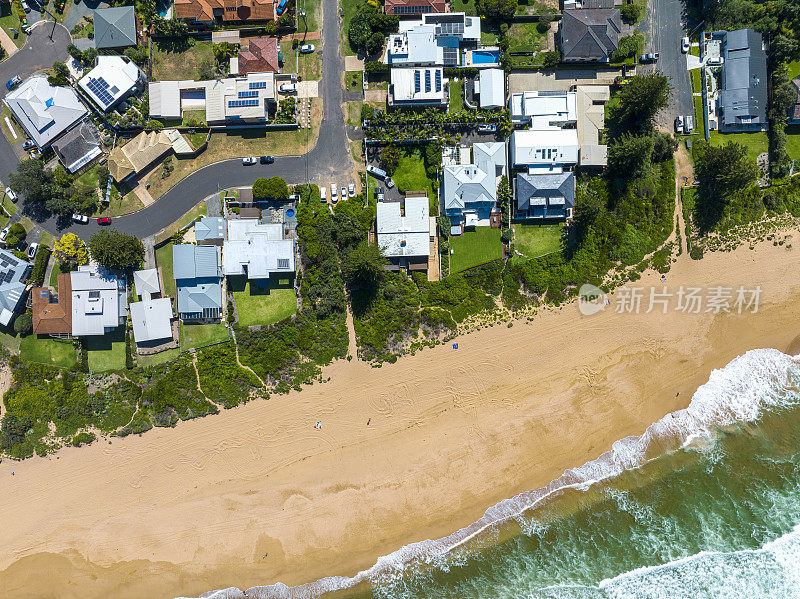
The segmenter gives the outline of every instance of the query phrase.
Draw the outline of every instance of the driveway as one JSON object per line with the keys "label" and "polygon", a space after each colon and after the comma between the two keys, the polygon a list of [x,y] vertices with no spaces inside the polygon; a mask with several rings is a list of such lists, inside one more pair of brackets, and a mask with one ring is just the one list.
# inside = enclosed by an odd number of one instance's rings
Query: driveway
{"label": "driveway", "polygon": [[676,116],[693,114],[691,83],[687,69],[687,60],[680,48],[681,38],[687,34],[686,14],[683,0],[652,0],[648,4],[647,17],[638,28],[647,36],[646,52],[658,52],[660,56],[657,65],[640,67],[639,72],[645,73],[656,69],[670,77],[673,89],[673,96],[669,106],[659,116],[659,123],[671,130]]}

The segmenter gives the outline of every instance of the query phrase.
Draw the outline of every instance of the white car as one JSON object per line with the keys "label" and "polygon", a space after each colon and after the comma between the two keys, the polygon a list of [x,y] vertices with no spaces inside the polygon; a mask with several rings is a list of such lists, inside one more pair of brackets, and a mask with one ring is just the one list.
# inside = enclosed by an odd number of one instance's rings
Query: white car
{"label": "white car", "polygon": [[251,157],[243,157],[242,160],[242,164],[246,166],[255,164],[258,162],[258,158],[254,156],[249,156]]}
{"label": "white car", "polygon": [[337,188],[336,184],[332,184],[330,185],[331,195],[331,202],[336,202],[338,198],[337,197]]}
{"label": "white car", "polygon": [[286,94],[296,93],[297,89],[297,85],[294,83],[282,83],[279,87],[279,92]]}
{"label": "white car", "polygon": [[718,66],[723,64],[724,60],[722,56],[718,56],[714,57],[711,57],[707,58],[706,63],[707,65],[714,66]]}
{"label": "white car", "polygon": [[89,219],[90,218],[86,215],[81,214],[73,213],[71,217],[73,221],[84,224],[88,223]]}
{"label": "white car", "polygon": [[320,194],[321,202],[325,203],[327,200],[327,187],[324,186],[320,188]]}
{"label": "white car", "polygon": [[681,49],[682,53],[688,53],[690,48],[690,44],[689,39],[688,37],[683,37],[681,41]]}
{"label": "white car", "polygon": [[675,122],[675,129],[676,133],[683,133],[684,131],[684,119],[683,115],[680,115],[676,117]]}
{"label": "white car", "polygon": [[21,4],[23,9],[26,14],[31,12],[31,9],[26,0],[21,0]]}
{"label": "white car", "polygon": [[395,184],[391,177],[387,177],[385,180],[386,187],[391,189]]}
{"label": "white car", "polygon": [[17,202],[18,199],[17,196],[14,192],[10,187],[6,187],[5,190],[6,195],[7,195],[12,202]]}
{"label": "white car", "polygon": [[35,242],[29,245],[26,251],[27,256],[31,260],[33,260],[35,256],[39,246],[39,244]]}
{"label": "white car", "polygon": [[348,197],[347,188],[344,186],[342,186],[341,189],[341,195],[342,199],[346,198]]}
{"label": "white car", "polygon": [[4,241],[6,240],[10,230],[10,226],[6,226],[1,232],[0,230],[0,241]]}
{"label": "white car", "polygon": [[304,44],[299,47],[299,52],[302,53],[313,53],[316,49],[314,44]]}
{"label": "white car", "polygon": [[352,183],[348,185],[348,197],[353,198],[351,197],[355,197],[355,185]]}

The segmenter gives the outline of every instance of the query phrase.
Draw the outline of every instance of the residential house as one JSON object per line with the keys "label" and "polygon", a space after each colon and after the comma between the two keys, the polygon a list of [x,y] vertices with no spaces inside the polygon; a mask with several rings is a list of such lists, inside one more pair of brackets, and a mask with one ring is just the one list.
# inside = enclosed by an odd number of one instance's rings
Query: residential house
{"label": "residential house", "polygon": [[124,56],[113,56],[99,55],[96,66],[77,82],[80,88],[102,112],[107,112],[118,105],[125,99],[144,90],[147,82],[145,74],[132,60]]}
{"label": "residential house", "polygon": [[398,32],[389,36],[384,60],[390,67],[458,66],[462,64],[462,50],[477,47],[480,41],[480,18],[468,16],[464,13],[428,13],[415,20],[401,21]]}
{"label": "residential house", "polygon": [[194,227],[195,239],[198,245],[211,245],[222,246],[226,236],[226,219],[219,217],[211,217],[205,216],[199,221],[195,223]]}
{"label": "residential house", "polygon": [[577,93],[573,91],[556,91],[528,91],[512,94],[508,104],[511,114],[512,123],[516,125],[526,125],[532,129],[543,129],[562,128],[575,125],[578,119],[577,104]]}
{"label": "residential house", "polygon": [[272,71],[271,72],[249,73],[245,76],[204,81],[172,81],[150,82],[149,87],[149,112],[151,117],[165,119],[180,119],[185,104],[194,109],[205,109],[207,124],[254,124],[267,122],[275,112],[277,107],[275,75]]}
{"label": "residential house", "polygon": [[623,2],[620,0],[563,0],[563,9],[612,9],[616,6],[620,6]]}
{"label": "residential house", "polygon": [[721,113],[720,130],[724,132],[742,132],[767,130],[768,124],[767,110],[768,106],[768,86],[767,59],[765,45],[761,34],[751,29],[741,29],[725,33],[722,40],[722,54],[723,58],[721,88],[719,94],[719,109]]}
{"label": "residential house", "polygon": [[173,7],[174,13],[174,18],[183,19],[195,24],[210,26],[228,23],[245,23],[275,19],[275,7],[278,3],[271,0],[175,0]]}
{"label": "residential house", "polygon": [[389,106],[429,106],[441,108],[446,108],[449,103],[449,89],[443,77],[443,70],[440,66],[431,68],[391,68],[388,101]]}
{"label": "residential house", "polygon": [[241,76],[251,73],[269,72],[280,73],[281,69],[279,60],[280,54],[278,45],[278,41],[276,37],[262,37],[260,38],[246,38],[240,48],[238,55],[238,75]]}
{"label": "residential house", "polygon": [[612,53],[617,49],[621,35],[622,28],[620,10],[616,8],[597,8],[587,9],[564,9],[560,27],[560,35],[562,58],[563,62],[610,62]]}
{"label": "residential house", "polygon": [[517,130],[512,133],[510,143],[511,164],[513,168],[524,168],[529,166],[540,167],[554,167],[575,166],[579,160],[577,129],[550,129],[548,130]]}
{"label": "residential house", "polygon": [[405,269],[427,271],[431,248],[431,238],[436,236],[436,225],[429,213],[429,199],[425,193],[415,195],[410,192],[402,202],[377,202],[377,244],[389,262],[387,269],[392,270]]}
{"label": "residential house", "polygon": [[37,287],[31,290],[32,308],[33,333],[38,335],[69,338],[72,334],[72,308],[71,273],[60,273],[57,278],[59,294],[53,294],[47,287]]}
{"label": "residential house", "polygon": [[135,343],[143,347],[159,345],[173,338],[173,329],[172,325],[173,313],[170,297],[162,297],[163,281],[161,268],[137,271],[133,273],[135,290],[141,301],[130,304],[130,310]]}
{"label": "residential house", "polygon": [[71,301],[71,321],[73,337],[103,335],[112,331],[125,322],[128,312],[126,287],[124,278],[118,277],[95,265],[79,266],[77,271],[70,273]]}
{"label": "residential house", "polygon": [[505,142],[475,143],[472,148],[472,160],[469,155],[469,147],[459,147],[457,163],[450,162],[443,167],[439,198],[442,213],[448,216],[454,226],[472,227],[499,224],[499,220],[493,223],[493,213],[497,213],[497,189],[500,177],[507,172]]}
{"label": "residential house", "polygon": [[97,157],[102,155],[102,143],[96,128],[91,122],[84,120],[75,127],[61,136],[51,144],[60,162],[68,172],[74,173],[93,161]]}
{"label": "residential house", "polygon": [[579,149],[579,165],[586,167],[603,167],[607,165],[607,146],[600,143],[601,132],[605,129],[605,106],[610,98],[610,90],[609,86],[589,85],[576,87],[576,96],[578,117],[577,124],[577,130]]}
{"label": "residential house", "polygon": [[15,119],[35,143],[40,150],[44,150],[60,136],[79,124],[89,113],[73,89],[66,87],[58,87],[50,85],[45,76],[35,75],[26,80],[18,87],[6,95],[3,102],[13,114]]}
{"label": "residential house", "polygon": [[384,12],[388,15],[396,15],[400,17],[409,16],[415,16],[427,13],[442,13],[447,11],[447,4],[446,0],[385,0],[384,5]]}
{"label": "residential house", "polygon": [[8,326],[17,311],[26,292],[26,282],[31,266],[28,262],[17,257],[7,249],[0,249],[0,325]]}
{"label": "residential house", "polygon": [[478,95],[480,108],[485,109],[494,109],[503,107],[505,104],[505,72],[501,69],[490,68],[480,70],[475,82],[475,91]]}
{"label": "residential house", "polygon": [[189,244],[173,245],[173,275],[176,281],[177,293],[177,315],[183,320],[207,321],[220,319],[222,312],[222,271],[221,248],[214,246],[202,246]]}
{"label": "residential house", "polygon": [[175,129],[164,129],[160,131],[142,132],[125,144],[114,148],[110,153],[108,161],[108,166],[110,174],[115,181],[120,182],[130,179],[137,175],[172,150],[178,155],[187,155],[194,152],[181,134]]}
{"label": "residential house", "polygon": [[262,224],[257,219],[245,218],[227,220],[227,234],[223,248],[223,271],[226,276],[245,276],[249,279],[258,280],[268,279],[274,274],[289,274],[294,275],[296,267],[295,258],[296,248],[294,239],[284,239],[284,224],[276,223]]}
{"label": "residential house", "polygon": [[565,219],[571,217],[575,202],[575,184],[573,171],[549,172],[538,172],[528,173],[518,173],[515,182],[515,219]]}
{"label": "residential house", "polygon": [[121,6],[119,7],[95,9],[93,13],[94,45],[99,50],[113,48],[123,48],[138,45],[138,27],[136,14],[133,6]]}

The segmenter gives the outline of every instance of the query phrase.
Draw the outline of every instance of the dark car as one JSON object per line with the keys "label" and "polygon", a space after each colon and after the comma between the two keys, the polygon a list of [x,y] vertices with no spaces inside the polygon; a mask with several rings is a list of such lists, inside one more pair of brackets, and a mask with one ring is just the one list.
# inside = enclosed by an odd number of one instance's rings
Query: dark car
{"label": "dark car", "polygon": [[263,164],[270,164],[274,163],[275,159],[273,156],[261,156],[259,161]]}
{"label": "dark car", "polygon": [[22,79],[19,75],[12,77],[8,82],[7,80],[6,86],[9,91],[11,90],[21,83]]}
{"label": "dark car", "polygon": [[110,225],[112,221],[113,220],[109,217],[101,217],[97,218],[97,224],[100,225]]}
{"label": "dark car", "polygon": [[36,145],[34,141],[30,139],[27,139],[24,143],[23,141],[22,149],[26,151],[34,148]]}

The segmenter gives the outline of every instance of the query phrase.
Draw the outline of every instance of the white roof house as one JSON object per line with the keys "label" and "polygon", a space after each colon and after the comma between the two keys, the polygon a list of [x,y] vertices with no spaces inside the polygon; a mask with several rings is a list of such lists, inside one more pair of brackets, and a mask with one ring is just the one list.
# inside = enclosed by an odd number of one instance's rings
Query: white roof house
{"label": "white roof house", "polygon": [[401,20],[399,26],[401,31],[422,25],[435,26],[437,38],[448,37],[459,41],[474,42],[479,41],[481,36],[480,17],[469,16],[462,12],[451,12],[449,13],[428,13],[422,14],[419,19]]}
{"label": "white roof house", "polygon": [[537,166],[544,167],[558,165],[562,166],[578,164],[578,138],[576,129],[551,129],[549,130],[517,130],[512,133],[510,142],[511,162],[512,167]]}
{"label": "white roof house", "polygon": [[144,343],[173,338],[172,325],[173,312],[170,297],[160,297],[162,291],[159,270],[154,268],[134,272],[135,291],[142,301],[130,304],[130,310],[135,342]]}
{"label": "white roof house", "polygon": [[41,150],[47,148],[51,142],[80,122],[87,114],[87,110],[73,89],[66,87],[56,87],[49,84],[44,76],[33,76],[25,81],[18,87],[6,95],[3,101],[12,112],[16,120]]}
{"label": "white roof house", "polygon": [[405,198],[404,212],[401,211],[401,204],[397,202],[377,202],[377,243],[387,258],[394,258],[420,256],[428,256],[430,252],[430,230],[429,201],[427,196]]}
{"label": "white roof house", "polygon": [[447,105],[449,98],[448,88],[443,77],[443,69],[439,67],[432,67],[428,68],[392,68],[390,75],[389,105],[425,105],[440,106]]}
{"label": "white roof house", "polygon": [[486,142],[473,144],[473,163],[488,174],[494,173],[498,177],[502,176],[507,171],[506,144],[503,142]]}
{"label": "white roof house", "polygon": [[435,34],[436,28],[432,25],[428,26],[419,24],[389,36],[386,51],[386,63],[391,66],[432,66],[444,64],[444,49],[436,44]]}
{"label": "white roof house", "polygon": [[71,286],[72,336],[102,335],[118,327],[127,315],[127,299],[124,280],[110,274],[94,265],[79,266],[78,271],[70,273]]}
{"label": "white roof house", "polygon": [[97,61],[97,65],[77,82],[79,86],[102,111],[108,111],[122,100],[138,89],[143,89],[146,81],[144,74],[135,63],[125,56],[113,56],[99,55]]}
{"label": "white roof house", "polygon": [[476,90],[479,94],[480,98],[480,107],[484,109],[491,109],[503,107],[505,104],[505,72],[501,69],[482,69],[479,74],[477,83],[478,89]]}
{"label": "white roof house", "polygon": [[223,243],[223,271],[226,276],[244,275],[251,279],[264,279],[275,273],[295,273],[295,240],[283,238],[283,224],[263,224],[254,219],[233,219],[228,221],[227,239]]}
{"label": "white roof house", "polygon": [[559,128],[576,123],[578,118],[577,107],[577,92],[561,91],[527,91],[525,92],[512,94],[509,100],[512,122],[519,124],[527,124],[533,129],[542,129]]}
{"label": "white roof house", "polygon": [[398,32],[389,36],[384,62],[391,66],[457,66],[462,64],[462,54],[460,46],[462,42],[477,43],[480,39],[480,18],[469,16],[462,13],[424,13],[419,19],[400,20]]}

